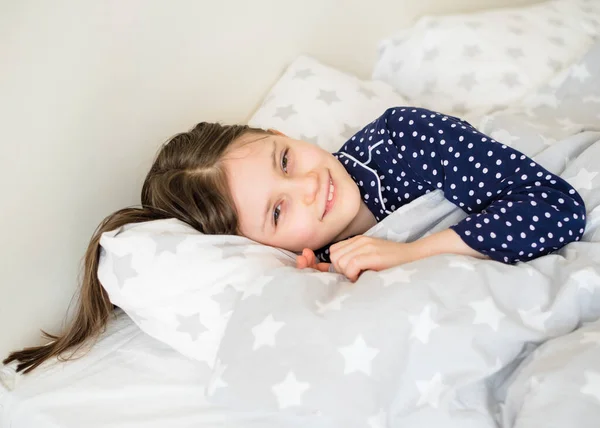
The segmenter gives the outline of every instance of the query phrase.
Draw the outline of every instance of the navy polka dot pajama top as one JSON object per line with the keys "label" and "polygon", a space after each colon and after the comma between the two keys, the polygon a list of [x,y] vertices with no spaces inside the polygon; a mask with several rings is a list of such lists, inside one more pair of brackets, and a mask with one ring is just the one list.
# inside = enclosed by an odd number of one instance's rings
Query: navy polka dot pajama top
{"label": "navy polka dot pajama top", "polygon": [[[358,185],[362,199],[379,222],[400,207],[435,189],[442,189],[446,198],[471,215],[451,227],[467,245],[494,260],[510,264],[533,259],[558,249],[570,242],[580,240],[585,228],[585,208],[583,200],[573,187],[520,152],[496,141],[478,131],[468,123],[457,118],[421,108],[397,107],[389,109],[380,117],[357,133],[334,154]],[[328,248],[316,252],[319,259],[329,261]]]}

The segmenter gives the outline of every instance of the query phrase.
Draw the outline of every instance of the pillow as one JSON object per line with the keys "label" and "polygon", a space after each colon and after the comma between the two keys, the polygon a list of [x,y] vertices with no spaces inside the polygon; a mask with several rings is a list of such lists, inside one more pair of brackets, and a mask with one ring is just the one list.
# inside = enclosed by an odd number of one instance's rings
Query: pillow
{"label": "pillow", "polygon": [[[295,257],[293,253],[259,244],[243,237],[204,235],[184,223],[173,218],[129,225],[103,234],[100,241],[101,252],[98,276],[112,303],[124,310],[145,333],[168,344],[183,354],[212,366],[221,339],[236,301],[259,293],[264,281],[257,279],[270,269],[284,265],[295,266]],[[277,129],[293,137],[316,143],[330,151],[338,150],[346,140],[392,105],[404,104],[404,100],[387,84],[380,82],[367,82],[326,66],[309,57],[299,57],[288,68],[249,122],[252,126]]]}
{"label": "pillow", "polygon": [[[257,292],[262,281],[254,281],[270,269],[284,265],[295,265],[295,257],[292,253],[259,244],[240,236],[204,235],[177,219],[166,219],[128,225],[103,234],[100,241],[101,249],[98,276],[112,303],[123,309],[143,331],[153,337],[166,343],[188,357],[205,362],[212,367],[219,344],[235,303],[239,299],[244,300]],[[252,281],[254,287],[245,287]]]}
{"label": "pillow", "polygon": [[363,81],[358,78],[322,64],[310,57],[300,56],[287,69],[266,97],[262,104],[249,121],[250,126],[265,128],[275,128],[291,137],[314,143],[331,152],[335,152],[352,136],[370,122],[378,117],[389,107],[406,104],[406,100],[395,92],[393,88],[385,83],[377,81]]}
{"label": "pillow", "polygon": [[380,54],[371,77],[390,84],[409,100],[417,100],[420,106],[466,118],[472,122],[472,118],[512,105],[583,55],[600,31],[600,4],[583,0],[556,0],[521,8],[501,9],[476,13],[436,17],[428,16],[421,19],[411,28],[402,31],[380,43]]}

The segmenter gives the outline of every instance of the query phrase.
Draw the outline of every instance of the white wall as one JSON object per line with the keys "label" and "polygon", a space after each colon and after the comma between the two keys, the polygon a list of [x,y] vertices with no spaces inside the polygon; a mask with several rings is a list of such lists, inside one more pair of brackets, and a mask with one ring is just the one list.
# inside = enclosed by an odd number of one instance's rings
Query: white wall
{"label": "white wall", "polygon": [[168,137],[202,120],[245,121],[288,62],[301,53],[310,54],[329,64],[367,77],[375,59],[377,41],[426,12],[440,13],[530,3],[534,0],[251,0],[224,1],[182,0],[8,0],[0,2],[0,198],[0,359],[10,350],[39,343],[40,327],[56,334],[76,285],[79,264],[94,229],[105,216],[122,207],[138,203],[142,180],[158,145]]}

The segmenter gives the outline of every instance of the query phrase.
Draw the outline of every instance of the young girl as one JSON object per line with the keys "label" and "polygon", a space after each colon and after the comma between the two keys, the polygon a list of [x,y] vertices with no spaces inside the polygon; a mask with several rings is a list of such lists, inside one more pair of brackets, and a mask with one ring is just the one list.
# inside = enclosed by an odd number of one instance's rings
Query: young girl
{"label": "young girl", "polygon": [[[331,154],[312,144],[290,138],[276,131],[202,122],[188,132],[178,134],[162,147],[144,182],[141,195],[142,207],[123,209],[106,218],[95,232],[86,253],[79,306],[71,325],[61,337],[45,334],[53,343],[12,353],[3,363],[19,360],[18,371],[29,372],[51,357],[59,356],[101,332],[114,308],[98,280],[99,241],[102,234],[127,224],[174,217],[207,234],[239,234],[262,243],[298,252],[297,266],[327,270],[329,260],[337,271],[353,281],[365,270],[380,270],[441,253],[461,254],[508,263],[530,260],[549,253],[581,237],[585,228],[585,207],[582,198],[569,184],[519,152],[495,141],[459,119],[420,108],[397,107],[389,109],[347,141],[337,153]],[[399,243],[361,236],[364,232],[403,205],[435,189],[443,190],[445,197],[470,215],[454,226],[411,243]]]}

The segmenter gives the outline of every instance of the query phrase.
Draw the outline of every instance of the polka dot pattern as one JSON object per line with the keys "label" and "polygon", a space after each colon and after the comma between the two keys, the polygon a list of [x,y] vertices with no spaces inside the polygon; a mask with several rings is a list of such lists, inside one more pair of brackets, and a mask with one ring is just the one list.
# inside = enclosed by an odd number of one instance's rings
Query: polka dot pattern
{"label": "polka dot pattern", "polygon": [[[470,215],[462,221],[451,227],[469,246],[497,261],[511,263],[530,260],[558,249],[570,242],[581,239],[585,228],[585,207],[581,196],[565,181],[547,170],[520,152],[481,133],[468,123],[457,118],[425,109],[410,107],[397,107],[389,109],[380,117],[353,136],[334,156],[339,159],[359,187],[363,200],[379,222],[396,209],[435,189],[443,190],[445,197]],[[327,254],[320,252],[319,257],[327,261]]]}

